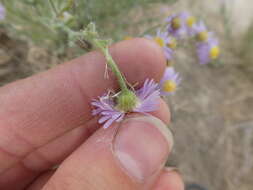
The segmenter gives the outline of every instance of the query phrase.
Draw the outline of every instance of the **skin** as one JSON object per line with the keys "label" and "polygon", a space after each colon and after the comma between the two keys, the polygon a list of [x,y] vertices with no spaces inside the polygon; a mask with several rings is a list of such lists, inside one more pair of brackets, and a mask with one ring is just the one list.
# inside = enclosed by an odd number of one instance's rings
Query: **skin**
{"label": "skin", "polygon": [[[99,144],[95,142],[102,136],[110,142],[111,134],[117,127],[112,126],[106,131],[96,122],[98,118],[91,115],[91,100],[104,93],[108,89],[117,90],[118,86],[113,74],[109,72],[109,79],[104,79],[105,63],[104,56],[97,52],[90,52],[83,56],[48,71],[10,84],[0,88],[0,189],[17,190],[23,189],[36,190],[43,189],[47,190],[82,189],[122,189],[142,189],[147,186],[132,179],[110,158],[107,149],[107,143]],[[117,43],[111,47],[110,52],[129,83],[141,86],[146,78],[152,78],[159,82],[165,68],[166,62],[161,49],[153,42],[143,39],[133,39]],[[154,179],[150,182],[149,189],[160,190],[183,190],[183,183],[179,174],[175,171],[161,168]],[[170,123],[169,112],[166,103],[160,100],[159,109],[151,114],[161,120],[166,124]],[[90,164],[90,160],[96,160],[92,164],[99,166],[102,170],[89,171],[85,170]],[[106,150],[99,152],[95,152],[101,148]],[[61,166],[57,169],[51,169],[57,165]]]}

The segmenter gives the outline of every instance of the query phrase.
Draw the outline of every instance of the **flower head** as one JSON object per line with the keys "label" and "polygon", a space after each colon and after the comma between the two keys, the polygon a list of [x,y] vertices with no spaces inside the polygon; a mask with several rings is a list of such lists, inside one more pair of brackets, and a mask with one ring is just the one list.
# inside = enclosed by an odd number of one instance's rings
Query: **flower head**
{"label": "flower head", "polygon": [[174,51],[173,50],[176,46],[176,40],[172,37],[168,36],[168,33],[166,32],[162,32],[159,30],[157,30],[156,36],[154,36],[146,35],[145,37],[154,41],[162,48],[163,48],[165,56],[167,60],[171,60],[173,56]]}
{"label": "flower head", "polygon": [[5,19],[6,11],[4,6],[0,3],[0,21]]}
{"label": "flower head", "polygon": [[220,52],[219,43],[217,39],[215,38],[209,38],[207,42],[202,43],[198,43],[197,46],[197,53],[200,63],[201,64],[205,64],[209,63],[213,60],[217,59],[219,56]]}
{"label": "flower head", "polygon": [[185,29],[187,33],[189,36],[193,36],[195,31],[196,22],[196,18],[187,12],[182,12],[181,15],[182,20],[184,21]]}
{"label": "flower head", "polygon": [[114,122],[118,122],[122,121],[126,114],[133,112],[144,113],[144,114],[150,112],[155,111],[157,107],[159,96],[160,98],[160,92],[158,88],[158,84],[153,81],[155,80],[151,80],[147,79],[144,83],[143,87],[136,91],[135,92],[135,93],[137,97],[137,103],[131,111],[126,111],[122,110],[118,107],[116,99],[117,95],[111,96],[108,94],[106,94],[102,96],[97,100],[93,100],[91,104],[94,108],[92,112],[92,115],[98,115],[100,116],[99,123],[104,123],[103,128],[107,128]]}
{"label": "flower head", "polygon": [[153,80],[151,80],[147,79],[144,83],[143,87],[136,91],[136,94],[139,100],[138,104],[136,106],[133,111],[135,112],[144,113],[155,111],[157,108],[158,100],[160,96],[160,91],[158,87],[158,84]]}
{"label": "flower head", "polygon": [[159,84],[160,91],[162,96],[166,96],[169,95],[174,94],[178,87],[181,81],[181,76],[180,78],[179,73],[176,72],[173,67],[167,67],[165,71],[164,75]]}
{"label": "flower head", "polygon": [[204,42],[208,41],[208,38],[211,37],[212,33],[208,32],[207,28],[204,23],[205,22],[201,21],[195,25],[193,31],[194,29],[194,35],[195,35],[197,40],[200,42]]}
{"label": "flower head", "polygon": [[[186,15],[185,13],[182,13],[178,14],[173,14],[166,19],[166,20],[168,24],[168,33],[176,38],[181,39],[179,38],[185,37],[185,36],[187,33]],[[190,20],[189,23],[190,25]]]}
{"label": "flower head", "polygon": [[185,19],[186,23],[187,26],[191,28],[196,24],[196,18],[187,12],[184,12],[183,15]]}

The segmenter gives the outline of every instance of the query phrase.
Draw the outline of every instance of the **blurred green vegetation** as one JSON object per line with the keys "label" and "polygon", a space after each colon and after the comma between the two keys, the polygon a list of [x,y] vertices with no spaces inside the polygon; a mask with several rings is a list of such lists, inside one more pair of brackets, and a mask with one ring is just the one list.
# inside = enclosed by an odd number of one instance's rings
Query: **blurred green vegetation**
{"label": "blurred green vegetation", "polygon": [[[90,21],[95,22],[100,33],[104,36],[117,40],[128,34],[126,31],[128,27],[134,28],[136,25],[146,23],[146,24],[155,19],[149,14],[149,10],[157,3],[172,3],[177,0],[51,0],[55,7],[56,11],[60,12],[64,10],[68,13],[67,17],[68,20],[62,17],[56,18],[49,0],[0,0],[6,8],[7,12],[7,17],[4,26],[7,30],[9,34],[16,38],[24,38],[28,39],[34,43],[41,45],[49,49],[53,49],[63,53],[68,45],[69,37],[66,32],[66,25],[73,30],[78,31],[88,24]],[[129,16],[130,12],[138,7],[142,9],[144,13],[143,17],[137,21],[133,21]],[[75,3],[70,6],[66,6],[73,1]],[[130,34],[136,36],[137,34]]]}
{"label": "blurred green vegetation", "polygon": [[245,50],[249,50],[247,51],[252,52],[253,48],[253,23],[250,28],[249,28],[244,40],[245,40]]}
{"label": "blurred green vegetation", "polygon": [[244,61],[243,65],[250,71],[253,72],[253,53],[252,55],[253,49],[253,23],[252,23],[250,28],[248,30],[244,38],[243,45],[242,49],[241,47],[240,55],[241,57]]}

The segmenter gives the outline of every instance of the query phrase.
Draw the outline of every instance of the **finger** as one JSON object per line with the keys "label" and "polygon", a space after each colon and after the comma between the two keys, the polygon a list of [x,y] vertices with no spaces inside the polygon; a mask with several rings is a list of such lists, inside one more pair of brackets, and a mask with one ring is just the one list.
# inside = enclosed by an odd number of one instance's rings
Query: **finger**
{"label": "finger", "polygon": [[[84,129],[86,128],[90,128],[91,125],[98,126],[98,124],[97,119],[94,119],[89,122],[89,126],[84,126],[76,128],[70,132],[65,135],[58,138],[49,144],[46,145],[40,148],[29,155],[23,160],[23,164],[28,168],[35,171],[40,171],[47,170],[53,166],[60,163],[61,162],[74,150],[90,136],[91,135],[84,132],[88,132]],[[159,101],[158,108],[156,111],[150,113],[154,116],[158,118],[164,122],[165,124],[169,124],[170,122],[170,112],[168,107],[164,100],[160,99]]]}
{"label": "finger", "polygon": [[[102,94],[106,89],[117,88],[115,79],[111,74],[108,80],[103,79],[105,66],[104,58],[99,52],[93,52],[45,73],[11,84],[0,89],[0,103],[1,107],[0,114],[0,173],[2,173],[7,169],[18,162],[29,153],[69,131],[79,126],[83,125],[92,118],[90,114],[90,100]],[[147,78],[153,78],[157,80],[161,77],[165,64],[162,51],[155,45],[149,41],[141,39],[135,39],[115,44],[111,49],[112,54],[114,58],[130,83],[140,82],[141,83]]]}
{"label": "finger", "polygon": [[18,163],[4,173],[4,175],[1,175],[0,180],[0,189],[3,190],[7,189],[10,190],[18,190],[23,189],[28,185],[32,182],[31,181],[35,179],[38,174],[38,172],[32,171],[26,168],[23,164],[19,163]]}
{"label": "finger", "polygon": [[169,108],[166,102],[161,98],[159,100],[158,109],[153,112],[151,112],[152,115],[158,118],[163,121],[166,125],[169,125],[171,121],[171,116]]}
{"label": "finger", "polygon": [[[42,155],[45,159],[50,161],[51,163],[58,160],[58,163],[67,157],[67,156],[66,152],[70,153],[71,152],[83,141],[80,141],[81,138],[80,133],[85,139],[85,135],[82,134],[83,129],[79,128],[77,128],[70,133],[58,139],[57,139],[52,143],[46,146],[39,149],[33,153],[27,158],[26,158],[23,163],[27,166],[25,167],[33,168],[33,170],[38,170],[40,171],[49,169],[53,165],[47,165],[42,159],[36,158],[35,158],[38,154]],[[151,113],[154,117],[155,116],[161,120],[167,125],[170,123],[170,112],[167,105],[164,100],[160,99],[159,103],[158,108],[156,111]],[[41,189],[47,181],[45,177],[46,174],[43,174],[43,175],[37,178],[33,183],[30,188],[33,189]],[[59,150],[66,141],[68,142],[69,146],[73,148],[68,150],[67,149],[63,151]],[[20,173],[20,176],[22,176],[20,183],[23,183],[23,177],[25,178],[24,173]],[[92,125],[97,125],[97,120],[93,120],[96,122],[92,122]],[[5,185],[9,187],[10,187],[11,184]],[[73,142],[75,142],[80,142],[77,144]],[[20,182],[18,182],[14,183],[16,184]],[[18,185],[21,186],[21,184]]]}
{"label": "finger", "polygon": [[44,186],[54,173],[54,171],[50,171],[46,172],[39,177],[36,181],[29,186],[26,190],[41,190]]}
{"label": "finger", "polygon": [[18,190],[22,189],[32,182],[42,172],[49,169],[58,164],[66,157],[84,141],[88,134],[85,133],[85,127],[82,126],[75,129],[56,139],[52,142],[36,150],[30,154],[26,156],[23,160],[19,162],[3,173],[0,177],[0,189]]}
{"label": "finger", "polygon": [[68,158],[63,163],[45,186],[43,190],[60,189],[90,189],[95,190],[99,189],[122,190],[148,189],[162,169],[166,161],[173,144],[172,136],[167,127],[158,118],[136,115],[127,119],[120,124],[114,124],[106,130],[102,128],[97,131],[80,147]]}
{"label": "finger", "polygon": [[[52,142],[38,149],[30,154],[21,162],[17,164],[2,175],[0,177],[0,189],[3,188],[3,189],[8,188],[12,190],[17,190],[21,189],[25,187],[29,184],[43,171],[48,170],[54,166],[59,165],[61,161],[62,161],[86,139],[90,135],[85,133],[85,128],[91,128],[86,125],[94,125],[98,126],[97,119],[93,119],[84,126],[76,128],[75,129],[56,139]],[[167,124],[169,124],[170,113],[168,108],[165,102],[160,98],[158,109],[154,112],[150,113],[152,114],[160,119]],[[36,181],[41,179],[39,177]]]}
{"label": "finger", "polygon": [[153,189],[154,190],[184,190],[184,184],[180,175],[177,171],[172,168],[165,168],[162,173],[159,177]]}

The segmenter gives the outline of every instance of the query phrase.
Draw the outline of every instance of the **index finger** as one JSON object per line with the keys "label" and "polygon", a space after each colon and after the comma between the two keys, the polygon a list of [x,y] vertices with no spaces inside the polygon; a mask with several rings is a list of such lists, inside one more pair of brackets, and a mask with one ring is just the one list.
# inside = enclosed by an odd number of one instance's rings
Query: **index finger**
{"label": "index finger", "polygon": [[[11,165],[18,161],[35,149],[40,147],[74,128],[84,124],[92,118],[90,103],[91,99],[103,94],[108,89],[117,89],[117,84],[114,77],[110,72],[109,79],[104,79],[105,63],[104,57],[98,52],[91,52],[66,64],[60,66],[47,72],[10,84],[0,89],[0,103],[1,107],[0,114],[0,173]],[[159,80],[165,67],[165,61],[162,50],[151,41],[142,39],[135,39],[121,42],[114,45],[111,49],[112,55],[129,82],[133,84],[137,82],[141,84],[146,78],[152,78]]]}

